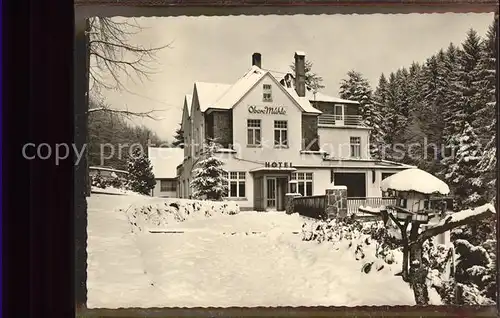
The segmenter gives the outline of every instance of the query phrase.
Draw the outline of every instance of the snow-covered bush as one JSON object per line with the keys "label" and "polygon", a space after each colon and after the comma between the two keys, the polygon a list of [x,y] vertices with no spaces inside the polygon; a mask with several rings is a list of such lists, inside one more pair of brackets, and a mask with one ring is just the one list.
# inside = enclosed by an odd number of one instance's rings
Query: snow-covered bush
{"label": "snow-covered bush", "polygon": [[99,188],[104,189],[110,185],[109,181],[105,178],[99,173],[96,174],[91,176],[91,185]]}
{"label": "snow-covered bush", "polygon": [[362,223],[353,216],[342,220],[321,221],[317,221],[310,223],[304,223],[302,227],[302,241],[328,242],[333,243],[336,249],[343,248],[350,250],[353,258],[360,262],[360,270],[367,274],[374,272],[385,270],[392,271],[396,274],[397,269],[391,265],[398,265],[396,259],[400,256],[401,252],[397,250],[393,250],[389,249],[388,245],[381,244],[375,239],[377,235],[373,233],[380,233],[383,227],[382,222],[378,222]]}
{"label": "snow-covered bush", "polygon": [[148,228],[160,228],[167,227],[172,224],[183,222],[187,220],[194,219],[206,218],[219,215],[233,215],[239,213],[239,207],[236,203],[227,201],[223,202],[204,201],[180,199],[161,199],[162,202],[130,207],[127,211],[129,221],[134,230],[142,231]]}

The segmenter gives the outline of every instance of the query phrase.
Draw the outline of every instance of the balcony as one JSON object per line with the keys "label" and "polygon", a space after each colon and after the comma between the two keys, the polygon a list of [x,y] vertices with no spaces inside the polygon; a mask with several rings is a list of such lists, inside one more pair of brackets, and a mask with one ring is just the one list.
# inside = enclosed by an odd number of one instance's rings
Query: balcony
{"label": "balcony", "polygon": [[323,114],[318,116],[318,127],[326,128],[331,127],[366,127],[362,123],[362,117],[359,115],[337,115]]}

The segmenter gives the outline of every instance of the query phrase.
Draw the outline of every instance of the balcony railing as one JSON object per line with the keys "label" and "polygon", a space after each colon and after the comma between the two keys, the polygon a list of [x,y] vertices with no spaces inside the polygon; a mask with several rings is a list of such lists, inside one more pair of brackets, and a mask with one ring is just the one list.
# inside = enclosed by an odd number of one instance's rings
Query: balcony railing
{"label": "balcony railing", "polygon": [[383,206],[392,205],[396,205],[396,198],[371,197],[347,197],[347,211],[348,215],[353,214],[357,214],[357,215],[361,214],[358,209],[361,206],[367,206],[375,208],[379,208]]}
{"label": "balcony railing", "polygon": [[323,114],[318,116],[318,127],[322,127],[357,126],[364,126],[362,123],[362,117],[359,115],[343,115],[345,116],[337,115]]}

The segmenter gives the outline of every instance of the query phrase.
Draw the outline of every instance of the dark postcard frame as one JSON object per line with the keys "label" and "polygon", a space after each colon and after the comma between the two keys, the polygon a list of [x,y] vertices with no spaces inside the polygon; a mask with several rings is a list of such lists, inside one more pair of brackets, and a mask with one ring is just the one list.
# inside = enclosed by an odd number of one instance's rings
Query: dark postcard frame
{"label": "dark postcard frame", "polygon": [[[80,144],[85,142],[85,133],[80,133],[86,129],[85,114],[86,101],[84,96],[86,81],[85,77],[86,55],[85,18],[93,16],[190,16],[209,15],[216,16],[239,15],[269,15],[312,14],[350,14],[395,13],[442,13],[446,12],[465,13],[470,12],[485,13],[490,12],[498,15],[498,1],[488,0],[477,1],[456,0],[430,1],[387,0],[383,1],[358,0],[354,1],[344,0],[331,1],[305,0],[196,0],[192,1],[172,0],[75,0],[74,77],[75,129],[74,142]],[[271,317],[282,316],[305,317],[316,316],[327,317],[389,316],[393,317],[448,316],[462,317],[485,316],[496,316],[498,307],[453,307],[439,306],[417,307],[413,306],[403,307],[332,307],[222,308],[158,308],[142,309],[138,308],[118,309],[86,309],[86,246],[87,234],[86,230],[87,220],[84,189],[85,171],[76,168],[74,172],[74,225],[75,247],[76,256],[75,289],[77,317],[133,317],[196,316],[236,316],[245,317],[254,316]],[[497,57],[497,79],[499,74],[498,67],[499,62]],[[500,237],[498,229],[496,236]]]}

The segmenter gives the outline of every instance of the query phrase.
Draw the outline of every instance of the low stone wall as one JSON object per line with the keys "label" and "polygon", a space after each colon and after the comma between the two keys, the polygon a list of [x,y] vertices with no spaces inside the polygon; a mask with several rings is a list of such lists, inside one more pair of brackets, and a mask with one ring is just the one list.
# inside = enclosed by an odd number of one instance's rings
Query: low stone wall
{"label": "low stone wall", "polygon": [[347,217],[347,186],[336,186],[332,185],[325,191],[325,195],[319,195],[302,197],[299,193],[287,193],[285,205],[287,214],[298,213],[303,216],[324,220],[337,218],[343,218]]}

